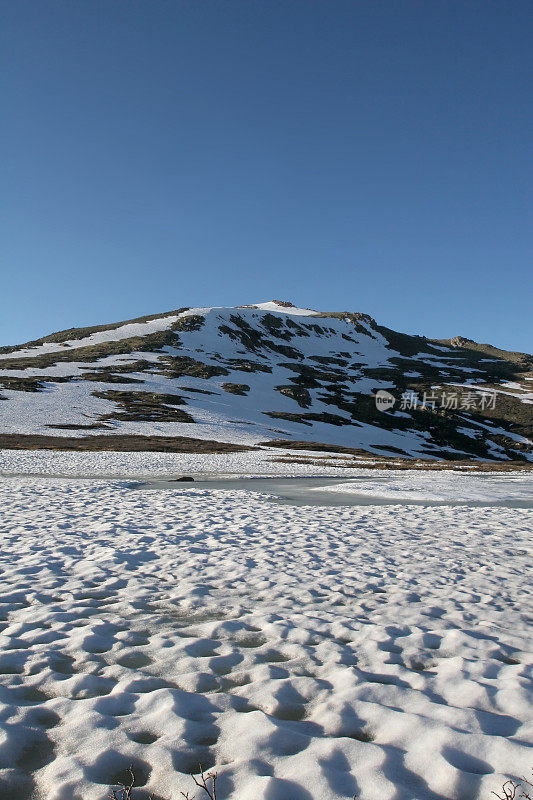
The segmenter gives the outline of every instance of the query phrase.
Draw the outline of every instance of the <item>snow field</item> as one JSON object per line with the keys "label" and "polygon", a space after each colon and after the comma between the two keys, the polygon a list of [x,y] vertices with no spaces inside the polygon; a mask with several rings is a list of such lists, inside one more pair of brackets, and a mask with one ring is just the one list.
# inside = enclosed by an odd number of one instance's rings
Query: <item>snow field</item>
{"label": "snow field", "polygon": [[[130,763],[144,789],[171,799],[192,788],[188,774],[200,765],[217,768],[220,799],[316,800],[352,797],[385,800],[487,797],[509,775],[528,774],[532,765],[531,648],[526,615],[531,609],[528,551],[532,514],[528,509],[427,507],[402,505],[339,508],[278,506],[245,491],[131,491],[122,481],[88,481],[25,476],[0,479],[0,581],[0,795],[8,800],[103,800],[113,783]],[[86,470],[89,456],[118,463],[126,454],[82,454]],[[64,461],[75,465],[79,456],[60,454]],[[246,459],[248,453],[215,458]]]}

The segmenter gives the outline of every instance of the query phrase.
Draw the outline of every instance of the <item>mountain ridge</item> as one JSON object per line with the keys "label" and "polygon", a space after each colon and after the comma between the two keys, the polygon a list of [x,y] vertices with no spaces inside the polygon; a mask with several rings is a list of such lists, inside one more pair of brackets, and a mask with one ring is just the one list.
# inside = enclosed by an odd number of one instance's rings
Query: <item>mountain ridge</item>
{"label": "mountain ridge", "polygon": [[[0,435],[83,436],[89,434],[195,438],[251,447],[269,440],[317,442],[397,457],[454,460],[469,458],[490,461],[533,460],[533,356],[458,337],[440,340],[393,331],[363,312],[323,312],[299,308],[284,300],[233,307],[182,308],[114,323],[60,331],[23,344],[0,348]],[[377,393],[387,393],[394,400],[388,408],[377,408]]]}

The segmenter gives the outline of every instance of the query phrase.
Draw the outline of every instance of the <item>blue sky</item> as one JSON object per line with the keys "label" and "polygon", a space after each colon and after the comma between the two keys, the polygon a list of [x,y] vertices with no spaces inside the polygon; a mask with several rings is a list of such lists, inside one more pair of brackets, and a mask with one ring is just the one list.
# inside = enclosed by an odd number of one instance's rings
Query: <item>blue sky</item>
{"label": "blue sky", "polygon": [[2,292],[0,296],[0,345],[20,342],[59,329],[122,319],[184,306],[237,304],[277,298],[325,310],[365,311],[393,329],[435,337],[462,335],[512,349],[532,350],[532,159],[533,6],[529,0],[404,0],[163,0],[4,0],[1,6],[2,74],[7,77],[2,128]]}

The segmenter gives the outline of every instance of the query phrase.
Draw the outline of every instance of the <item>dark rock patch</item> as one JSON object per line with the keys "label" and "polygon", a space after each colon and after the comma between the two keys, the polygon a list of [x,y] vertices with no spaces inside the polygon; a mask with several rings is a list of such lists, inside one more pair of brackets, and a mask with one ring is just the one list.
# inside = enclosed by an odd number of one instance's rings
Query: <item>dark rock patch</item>
{"label": "dark rock patch", "polygon": [[142,380],[129,377],[123,374],[115,374],[102,369],[101,371],[84,373],[79,377],[84,380],[96,382],[108,383],[133,384],[137,383],[138,384],[143,382]]}
{"label": "dark rock patch", "polygon": [[246,384],[236,383],[223,383],[222,388],[227,392],[233,394],[242,396],[246,396],[250,390],[250,386]]}
{"label": "dark rock patch", "polygon": [[337,426],[344,426],[349,425],[358,426],[358,423],[340,416],[326,412],[316,413],[304,413],[300,414],[296,413],[280,412],[261,412],[271,418],[282,419],[299,423],[309,426],[314,422],[321,422]]}
{"label": "dark rock patch", "polygon": [[254,372],[271,373],[273,368],[269,364],[245,359],[226,359],[225,364],[230,367],[231,370],[246,372]]}
{"label": "dark rock patch", "polygon": [[176,356],[164,355],[160,357],[158,364],[158,371],[165,376],[173,378],[185,376],[207,379],[214,377],[229,375],[229,371],[223,367],[203,363],[188,356]]}
{"label": "dark rock patch", "polygon": [[281,385],[274,388],[282,394],[289,397],[297,402],[300,407],[305,408],[309,408],[312,403],[311,395],[307,389],[301,386],[289,385]]}
{"label": "dark rock patch", "polygon": [[212,395],[219,395],[218,392],[211,391],[194,387],[177,387],[184,391],[195,394]]}
{"label": "dark rock patch", "polygon": [[[70,382],[74,378],[62,376],[56,377],[52,376],[24,377],[4,375],[0,375],[0,387],[13,391],[34,392],[41,392],[46,390],[46,383],[63,383]],[[0,370],[2,367],[3,361],[0,361]]]}
{"label": "dark rock patch", "polygon": [[181,317],[170,325],[171,330],[187,332],[198,331],[202,328],[205,323],[205,319],[203,315],[190,315],[185,317]]}
{"label": "dark rock patch", "polygon": [[189,437],[169,437],[126,435],[97,435],[85,437],[71,437],[36,435],[10,434],[0,434],[0,449],[33,450],[99,451],[136,452],[173,452],[196,453],[226,453],[255,450],[260,448],[210,440],[197,439]]}
{"label": "dark rock patch", "polygon": [[112,401],[122,410],[118,412],[101,415],[100,420],[112,419],[128,421],[150,421],[195,423],[193,417],[182,409],[175,406],[185,405],[185,399],[179,395],[134,391],[108,390],[93,392],[93,396]]}

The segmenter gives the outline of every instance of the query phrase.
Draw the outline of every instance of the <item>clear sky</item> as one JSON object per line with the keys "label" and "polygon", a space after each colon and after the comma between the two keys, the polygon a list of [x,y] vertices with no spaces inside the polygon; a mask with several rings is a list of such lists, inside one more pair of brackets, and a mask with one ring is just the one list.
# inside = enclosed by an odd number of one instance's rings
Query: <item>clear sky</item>
{"label": "clear sky", "polygon": [[533,3],[528,0],[92,0],[2,0],[1,8],[3,90],[0,344],[13,344],[63,328],[114,321],[183,306],[228,305],[279,299],[325,310],[365,311],[393,329],[440,338],[459,334],[512,349],[533,350],[532,277]]}

